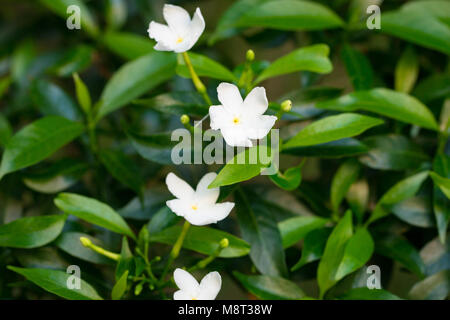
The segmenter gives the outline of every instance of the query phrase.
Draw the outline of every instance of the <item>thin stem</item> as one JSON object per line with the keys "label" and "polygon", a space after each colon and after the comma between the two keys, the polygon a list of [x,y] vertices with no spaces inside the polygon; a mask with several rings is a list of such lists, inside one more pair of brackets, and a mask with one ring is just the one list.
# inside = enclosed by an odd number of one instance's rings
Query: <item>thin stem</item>
{"label": "thin stem", "polygon": [[168,262],[167,260],[166,266],[165,266],[160,279],[160,283],[163,283],[165,277],[170,267],[173,262],[178,256],[185,238],[189,229],[190,225],[189,221],[185,221],[182,230],[169,255]]}
{"label": "thin stem", "polygon": [[120,260],[120,254],[114,253],[95,245],[92,242],[89,238],[85,237],[80,237],[80,241],[82,244],[84,246],[100,254],[113,260],[118,261]]}
{"label": "thin stem", "polygon": [[212,105],[212,102],[206,90],[205,86],[200,79],[195,71],[187,52],[183,52],[182,54],[187,67],[190,73],[193,83],[197,90],[202,96],[206,103],[210,106]]}

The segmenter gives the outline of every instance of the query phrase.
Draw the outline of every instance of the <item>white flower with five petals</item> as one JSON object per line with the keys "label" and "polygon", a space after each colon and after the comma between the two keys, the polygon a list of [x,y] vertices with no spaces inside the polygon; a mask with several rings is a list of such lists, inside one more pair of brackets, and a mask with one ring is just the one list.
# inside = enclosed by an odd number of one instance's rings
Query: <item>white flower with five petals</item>
{"label": "white flower with five petals", "polygon": [[166,4],[163,9],[163,15],[168,25],[164,25],[153,21],[150,24],[148,29],[149,37],[156,40],[158,42],[153,49],[160,51],[173,51],[177,53],[185,52],[191,49],[195,44],[205,29],[205,22],[199,8],[197,8],[192,19],[186,10],[178,6]]}
{"label": "white flower with five petals", "polygon": [[210,272],[201,280],[200,285],[197,281],[190,273],[184,270],[177,268],[174,272],[174,280],[176,284],[180,290],[176,291],[174,294],[174,300],[214,300],[219,292],[221,288],[221,284],[222,282],[220,274],[217,272]]}
{"label": "white flower with five petals", "polygon": [[166,202],[167,206],[176,214],[184,218],[193,225],[200,226],[215,223],[226,218],[234,207],[234,203],[230,202],[216,203],[220,192],[220,188],[207,189],[209,185],[216,177],[217,173],[207,173],[199,182],[195,190],[187,183],[172,173],[169,173],[166,178],[166,183],[170,192],[177,198]]}
{"label": "white flower with five petals", "polygon": [[237,86],[229,83],[222,83],[217,87],[218,98],[222,105],[212,106],[209,108],[210,122],[212,130],[220,130],[222,135],[229,146],[233,146],[249,147],[253,146],[252,139],[262,139],[267,135],[277,119],[277,116],[263,115],[268,107],[268,102],[265,89],[262,87],[255,87],[243,101],[242,97]]}

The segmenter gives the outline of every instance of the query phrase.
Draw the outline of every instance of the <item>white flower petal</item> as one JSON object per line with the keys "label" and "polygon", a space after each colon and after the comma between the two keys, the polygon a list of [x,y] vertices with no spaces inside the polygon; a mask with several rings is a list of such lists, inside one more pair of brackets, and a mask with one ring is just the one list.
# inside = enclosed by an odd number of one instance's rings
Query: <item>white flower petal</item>
{"label": "white flower petal", "polygon": [[184,8],[177,6],[168,4],[164,4],[163,13],[164,18],[168,24],[169,27],[175,32],[177,37],[184,37],[188,31],[189,26],[191,21],[189,14]]}
{"label": "white flower petal", "polygon": [[244,106],[243,108],[244,112],[259,116],[260,115],[264,114],[268,107],[268,102],[265,88],[261,87],[256,87],[248,94],[244,101]]}
{"label": "white flower petal", "polygon": [[227,126],[222,128],[221,129],[221,133],[225,140],[228,145],[233,147],[235,146],[248,147],[252,147],[253,145],[251,141],[248,137],[247,134],[246,129],[241,126]]}
{"label": "white flower petal", "polygon": [[192,300],[192,296],[184,291],[183,290],[179,290],[174,293],[173,298],[175,300]]}
{"label": "white flower petal", "polygon": [[214,300],[217,296],[220,291],[222,283],[221,275],[217,272],[210,272],[202,279],[200,283],[198,300]]}
{"label": "white flower petal", "polygon": [[213,130],[218,130],[223,127],[229,125],[233,120],[232,115],[226,110],[224,106],[220,105],[215,105],[217,106],[211,106],[209,109],[210,121],[210,125]]}
{"label": "white flower petal", "polygon": [[218,97],[219,100],[229,113],[237,113],[241,111],[241,107],[243,103],[243,101],[240,93],[238,87],[232,84],[223,82],[217,87]]}
{"label": "white flower petal", "polygon": [[157,43],[154,47],[155,50],[160,51],[173,51],[173,47],[172,47],[161,42],[157,42]]}
{"label": "white flower petal", "polygon": [[249,139],[261,139],[265,137],[269,132],[274,125],[277,119],[277,116],[261,115],[263,116],[259,116],[251,121],[251,125],[247,128],[246,133]]}
{"label": "white flower petal", "polygon": [[166,205],[170,208],[172,212],[179,216],[184,217],[192,210],[191,205],[192,207],[192,203],[185,200],[177,199],[172,199],[174,200],[170,200],[166,201]]}
{"label": "white flower petal", "polygon": [[215,204],[211,210],[211,214],[216,223],[217,222],[220,221],[224,219],[228,216],[235,205],[235,203],[231,202],[225,202],[223,203]]}
{"label": "white flower petal", "polygon": [[171,48],[171,51],[176,41],[176,36],[173,32],[168,26],[152,21],[150,24],[148,29],[149,37],[155,40],[159,43],[160,43],[166,48]]}
{"label": "white flower petal", "polygon": [[190,22],[188,34],[190,43],[191,43],[191,47],[188,50],[197,42],[203,32],[205,28],[205,22],[200,10],[200,8],[197,8],[194,14],[192,21]]}
{"label": "white flower petal", "polygon": [[174,271],[174,280],[179,289],[183,291],[188,294],[196,296],[195,295],[197,294],[199,287],[199,285],[196,279],[188,272],[182,269],[178,268]]}
{"label": "white flower petal", "polygon": [[199,182],[196,188],[195,198],[196,198],[200,205],[205,204],[209,205],[214,204],[215,204],[219,196],[220,192],[220,188],[218,188],[208,189],[208,187],[211,183],[217,176],[218,175],[214,172],[210,172],[210,173],[205,174]]}
{"label": "white flower petal", "polygon": [[187,183],[183,180],[178,177],[174,174],[173,173],[169,173],[166,178],[166,183],[170,192],[177,198],[180,199],[192,199],[195,193],[192,187]]}

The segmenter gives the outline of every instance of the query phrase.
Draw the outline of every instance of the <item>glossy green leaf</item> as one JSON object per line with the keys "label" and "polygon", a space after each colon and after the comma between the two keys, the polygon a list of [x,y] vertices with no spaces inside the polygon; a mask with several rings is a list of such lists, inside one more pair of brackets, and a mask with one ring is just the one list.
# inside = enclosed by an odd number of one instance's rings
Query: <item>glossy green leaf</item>
{"label": "glossy green leaf", "polygon": [[418,168],[425,162],[430,160],[428,156],[419,145],[413,142],[404,136],[395,134],[389,134],[385,135],[372,136],[363,140],[363,142],[370,150],[365,154],[359,157],[359,161],[365,165],[373,169],[384,170],[412,170]]}
{"label": "glossy green leaf", "polygon": [[343,295],[339,297],[339,299],[346,300],[401,300],[399,297],[383,289],[372,289],[361,287],[363,288],[356,288],[352,289]]}
{"label": "glossy green leaf", "polygon": [[79,74],[75,73],[73,75],[74,80],[77,98],[79,104],[82,109],[86,114],[90,114],[91,112],[91,99],[89,91],[87,87],[78,75]]}
{"label": "glossy green leaf", "polygon": [[353,48],[347,44],[343,47],[341,55],[343,60],[349,77],[352,83],[353,87],[355,91],[371,89],[373,84],[373,71],[369,61],[365,55]]}
{"label": "glossy green leaf", "polygon": [[71,97],[58,86],[44,79],[38,79],[33,82],[30,93],[31,98],[36,108],[45,115],[55,115],[64,117],[70,120],[78,120],[82,119],[80,110]]}
{"label": "glossy green leaf", "polygon": [[405,239],[399,236],[391,234],[390,235],[374,236],[375,240],[375,252],[391,259],[395,260],[399,262],[410,271],[412,272],[421,278],[423,277],[425,270],[425,266],[419,254],[416,249]]}
{"label": "glossy green leaf", "polygon": [[369,200],[369,186],[366,179],[361,179],[350,186],[346,195],[346,199],[349,206],[352,211],[355,215],[360,224],[363,220],[364,214],[367,208]]}
{"label": "glossy green leaf", "polygon": [[173,76],[176,64],[176,56],[170,53],[158,52],[153,52],[123,65],[111,78],[105,87],[100,98],[97,117],[101,118],[107,114],[117,109],[122,107],[146,92],[169,79]]}
{"label": "glossy green leaf", "polygon": [[237,24],[240,27],[246,27],[255,26],[283,30],[320,30],[340,27],[344,24],[341,18],[328,8],[318,3],[307,1],[281,0],[277,1],[270,1],[254,7],[247,11],[245,15],[241,17]]}
{"label": "glossy green leaf", "polygon": [[[261,145],[249,148],[233,157],[222,169],[217,176],[209,186],[209,188],[214,188],[234,184],[238,182],[246,181],[260,174],[264,169],[270,165],[271,157],[270,159],[269,150],[266,146]],[[240,161],[243,164],[239,164]]]}
{"label": "glossy green leaf", "polygon": [[411,289],[409,293],[410,299],[419,300],[445,300],[448,296],[450,292],[450,270],[443,270],[438,273],[434,274],[415,284]]}
{"label": "glossy green leaf", "polygon": [[289,191],[294,190],[300,185],[302,177],[301,171],[303,166],[304,161],[299,165],[288,169],[283,173],[279,171],[273,175],[269,175],[270,180],[281,188]]}
{"label": "glossy green leaf", "polygon": [[336,277],[339,266],[344,256],[346,245],[352,236],[352,216],[351,211],[347,211],[344,217],[339,222],[333,230],[327,241],[323,255],[320,261],[317,273],[317,279],[320,290],[320,297],[323,297],[328,290],[338,281]]}
{"label": "glossy green leaf", "polygon": [[322,44],[318,44],[298,49],[280,58],[268,66],[258,77],[255,81],[255,85],[266,79],[281,75],[301,71],[308,71],[320,73],[330,73],[332,70],[332,65],[328,57],[329,53],[329,46]]}
{"label": "glossy green leaf", "polygon": [[126,205],[119,210],[118,211],[121,216],[127,219],[142,220],[147,221],[153,217],[161,208],[166,207],[166,201],[173,198],[173,196],[168,190],[166,184],[159,186],[154,186],[151,188],[144,191],[143,197],[138,196],[129,201]]}
{"label": "glossy green leaf", "polygon": [[259,298],[266,300],[297,300],[302,298],[306,295],[295,283],[280,277],[276,277],[263,275],[246,275],[234,270],[233,274],[247,290]]}
{"label": "glossy green leaf", "polygon": [[450,80],[450,75],[445,73],[437,74],[433,74],[420,82],[418,84],[414,90],[413,93],[417,98],[426,103],[439,99],[444,98],[450,95],[450,88],[448,84]]}
{"label": "glossy green leaf", "polygon": [[419,69],[418,59],[412,47],[408,47],[403,53],[398,62],[395,69],[395,90],[400,92],[409,93],[413,88],[418,77]]}
{"label": "glossy green leaf", "polygon": [[75,290],[69,288],[67,284],[73,276],[70,274],[63,271],[47,269],[29,268],[21,268],[10,266],[7,268],[23,276],[38,286],[47,291],[63,298],[71,300],[102,300],[95,289],[88,283],[81,279],[80,279],[80,289]]}
{"label": "glossy green leaf", "polygon": [[60,193],[54,200],[55,205],[64,212],[75,216],[90,223],[103,227],[114,232],[126,235],[135,238],[135,235],[120,215],[109,206],[97,200],[83,196],[71,193]]}
{"label": "glossy green leaf", "polygon": [[389,214],[393,205],[412,197],[417,193],[425,179],[428,177],[428,171],[424,171],[409,177],[398,182],[393,186],[381,197],[372,213],[368,223],[372,223],[372,222],[381,218]]}
{"label": "glossy green leaf", "polygon": [[[219,242],[224,238],[229,239],[229,246],[221,251],[219,257],[226,258],[238,257],[247,255],[250,250],[249,244],[245,241],[237,237],[226,232],[208,227],[203,227],[191,226],[183,243],[183,248],[201,253],[207,255],[211,255],[216,251],[219,246]],[[155,242],[164,243],[172,246],[176,241],[181,231],[182,227],[178,225],[167,228],[160,232],[154,234],[150,233],[150,241]]]}
{"label": "glossy green leaf", "polygon": [[353,156],[367,152],[369,148],[361,142],[355,139],[351,138],[342,139],[321,144],[309,146],[301,147],[288,147],[284,146],[282,153],[300,156],[314,157],[329,158],[336,158]]}
{"label": "glossy green leaf", "polygon": [[405,222],[414,226],[427,228],[428,227],[434,227],[434,220],[432,217],[432,211],[429,199],[424,197],[417,196],[405,200],[392,206],[391,210],[394,215]]}
{"label": "glossy green leaf", "polygon": [[160,232],[167,228],[172,226],[174,225],[181,220],[181,218],[173,213],[167,206],[163,206],[158,212],[156,212],[150,221],[147,226],[147,228],[150,234],[152,234]]}
{"label": "glossy green leaf", "polygon": [[332,181],[331,190],[331,202],[334,212],[338,212],[339,207],[341,203],[348,191],[351,185],[355,182],[359,175],[360,170],[360,166],[355,159],[350,159],[342,164],[338,169]]}
{"label": "glossy green leaf", "polygon": [[357,114],[349,113],[344,113],[339,115],[326,117],[316,121],[310,124],[303,129],[294,137],[289,140],[283,145],[283,149],[304,146],[316,145],[358,135],[367,130],[375,126],[382,124],[383,120]]}
{"label": "glossy green leaf", "polygon": [[150,53],[154,51],[154,42],[149,39],[149,38],[137,35],[137,34],[125,32],[119,32],[111,31],[105,33],[101,39],[102,43],[110,50],[114,53],[123,58],[127,60],[133,60]]}
{"label": "glossy green leaf", "polygon": [[255,196],[248,197],[249,192],[245,192],[239,189],[235,194],[237,218],[243,239],[247,241],[251,246],[250,253],[250,257],[258,271],[265,275],[283,277],[287,275],[287,268],[283,248],[281,235],[272,212],[263,202],[263,200]]}
{"label": "glossy green leaf", "polygon": [[432,179],[435,185],[437,185],[440,189],[447,197],[449,200],[450,198],[450,179],[448,178],[443,177],[434,172],[430,172],[430,176]]}
{"label": "glossy green leaf", "polygon": [[426,267],[426,272],[424,273],[428,276],[432,275],[441,271],[450,269],[450,243],[448,242],[443,244],[438,237],[431,241],[426,244],[420,251],[420,255]]}
{"label": "glossy green leaf", "polygon": [[54,247],[47,246],[45,247],[34,248],[33,250],[25,249],[15,249],[13,253],[14,257],[17,259],[21,266],[28,268],[58,269],[66,269],[71,264],[63,258]]}
{"label": "glossy green leaf", "polygon": [[57,150],[77,137],[84,131],[82,124],[68,120],[64,118],[56,116],[49,116],[40,119],[26,126],[13,136],[7,143],[2,159],[0,170],[0,180],[5,174],[10,173],[37,163],[53,154]]}
{"label": "glossy green leaf", "polygon": [[[79,0],[40,0],[42,4],[49,8],[52,11],[64,19],[67,19],[75,13],[78,12],[80,15],[81,29],[86,31],[90,35],[94,37],[98,35],[99,31],[98,26],[93,16],[88,8],[83,1]],[[78,11],[70,11],[70,14],[67,13],[68,9],[72,5],[78,7]]]}
{"label": "glossy green leaf", "polygon": [[[144,158],[151,161],[161,164],[174,164],[171,157],[173,148],[178,142],[171,140],[171,133],[157,133],[149,135],[142,135],[129,130],[127,133],[128,137],[131,141],[133,146],[139,154]],[[189,146],[191,145],[189,140]]]}
{"label": "glossy green leaf", "polygon": [[116,281],[119,281],[121,277],[122,277],[124,273],[133,273],[135,268],[133,252],[132,254],[128,241],[126,237],[122,237],[122,245],[120,254],[120,258],[117,264],[115,273],[115,277]]}
{"label": "glossy green leaf", "polygon": [[[442,243],[446,243],[447,229],[450,218],[450,201],[448,198],[441,190],[438,186],[434,185],[433,190],[433,209],[440,240]],[[450,178],[450,157],[446,155],[442,154],[438,154],[435,158],[433,164],[433,170],[442,177]]]}
{"label": "glossy green leaf", "polygon": [[362,91],[354,92],[336,99],[326,101],[317,103],[317,107],[321,108],[346,112],[358,110],[363,110],[375,113],[404,122],[417,125],[428,129],[437,130],[438,126],[433,115],[425,105],[415,98],[406,94],[383,88],[378,88],[367,91]]}
{"label": "glossy green leaf", "polygon": [[78,232],[64,232],[56,239],[55,244],[61,250],[70,255],[89,262],[96,264],[111,264],[111,260],[102,255],[99,254],[89,248],[84,247],[80,241],[80,237],[85,237],[91,240],[93,244],[98,246],[104,248],[106,247],[104,243],[98,239],[84,233]]}
{"label": "glossy green leaf", "polygon": [[88,164],[84,162],[70,158],[64,158],[53,163],[49,166],[32,172],[28,172],[23,176],[23,181],[26,186],[35,191],[42,193],[53,194],[63,191],[76,183],[88,169]]}
{"label": "glossy green leaf", "polygon": [[287,248],[295,244],[304,238],[308,234],[313,230],[321,228],[329,221],[327,219],[318,217],[310,216],[301,216],[287,219],[278,223],[278,227],[282,238],[283,248]]}
{"label": "glossy green leaf", "polygon": [[76,72],[80,72],[87,68],[91,64],[93,53],[93,48],[89,46],[85,45],[80,45],[73,48],[68,49],[60,61],[54,66],[50,70],[50,72],[60,77],[67,77],[71,75]]}
{"label": "glossy green leaf", "polygon": [[[198,76],[203,76],[215,79],[227,81],[232,82],[237,80],[233,73],[224,66],[217,62],[203,55],[190,52],[188,54],[194,68]],[[176,70],[178,75],[182,76],[186,78],[190,78],[190,73],[181,54],[178,54],[178,64]]]}
{"label": "glossy green leaf", "polygon": [[291,271],[295,271],[299,269],[306,264],[312,262],[319,260],[322,256],[326,246],[327,240],[332,231],[332,228],[323,228],[319,229],[313,230],[307,234],[304,239],[301,257],[297,263],[291,268]]}
{"label": "glossy green leaf", "polygon": [[130,188],[139,194],[142,192],[143,184],[144,183],[139,168],[135,162],[131,160],[128,156],[119,151],[115,150],[102,150],[99,154],[100,159],[112,176],[123,184]]}
{"label": "glossy green leaf", "polygon": [[124,294],[126,290],[127,286],[127,279],[129,272],[130,271],[126,270],[119,279],[114,286],[112,290],[111,295],[112,300],[120,300],[121,298]]}
{"label": "glossy green leaf", "polygon": [[32,248],[39,247],[51,242],[58,237],[62,230],[66,219],[66,215],[50,215],[46,216],[28,217],[18,219],[6,224],[0,226],[0,246],[19,248]]}

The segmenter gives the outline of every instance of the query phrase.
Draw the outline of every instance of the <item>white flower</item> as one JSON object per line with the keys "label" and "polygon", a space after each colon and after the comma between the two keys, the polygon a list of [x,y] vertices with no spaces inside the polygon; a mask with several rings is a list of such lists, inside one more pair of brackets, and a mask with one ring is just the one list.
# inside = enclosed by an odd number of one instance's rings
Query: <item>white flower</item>
{"label": "white flower", "polygon": [[149,37],[158,41],[154,48],[155,50],[164,51],[173,51],[178,53],[185,52],[192,48],[203,32],[205,28],[205,22],[199,8],[197,8],[193,17],[192,20],[186,10],[178,6],[166,4],[163,9],[163,15],[168,25],[165,25],[151,21],[148,29]]}
{"label": "white flower", "polygon": [[217,272],[210,272],[201,280],[200,285],[197,281],[190,273],[184,270],[177,268],[174,272],[174,280],[176,284],[180,290],[176,291],[174,294],[174,300],[214,300],[219,292],[221,288],[221,275]]}
{"label": "white flower", "polygon": [[255,87],[243,101],[242,97],[237,86],[229,83],[222,83],[217,87],[218,98],[222,105],[212,106],[208,109],[211,120],[211,128],[214,130],[220,130],[222,135],[229,146],[238,146],[249,147],[253,146],[251,139],[261,139],[265,137],[273,126],[278,117],[263,114],[268,109],[268,102],[265,89],[262,87]]}
{"label": "white flower", "polygon": [[169,173],[166,178],[166,183],[169,190],[177,199],[167,201],[166,204],[174,213],[185,218],[190,224],[200,226],[215,223],[226,218],[234,207],[234,203],[228,202],[216,204],[220,192],[220,188],[208,189],[209,184],[214,180],[217,175],[216,173],[207,173],[199,182],[195,191],[192,187],[173,173]]}

